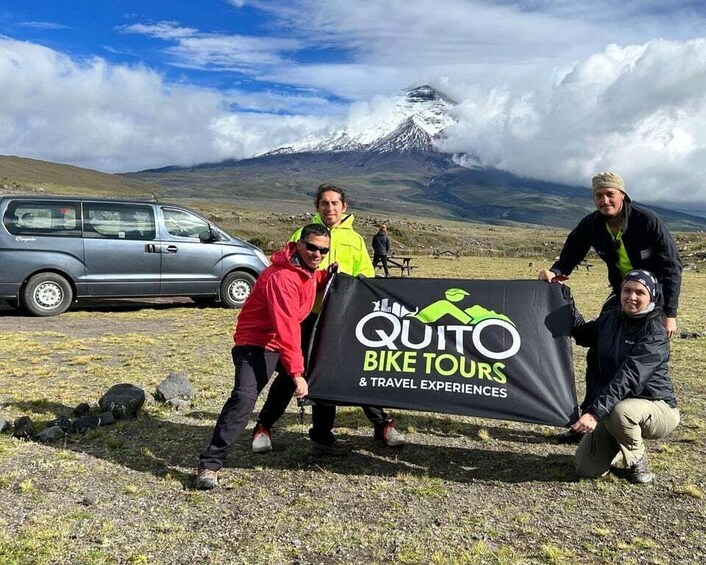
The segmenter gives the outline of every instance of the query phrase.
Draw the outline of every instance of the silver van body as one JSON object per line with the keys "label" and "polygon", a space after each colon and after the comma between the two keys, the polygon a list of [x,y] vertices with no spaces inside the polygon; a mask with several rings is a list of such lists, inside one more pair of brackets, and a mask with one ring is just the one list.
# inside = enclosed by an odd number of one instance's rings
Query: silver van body
{"label": "silver van body", "polygon": [[218,299],[230,307],[240,307],[248,296],[257,277],[269,263],[263,252],[255,246],[232,236],[199,214],[182,206],[156,202],[78,197],[40,196],[2,196],[0,200],[0,299],[23,306],[32,314],[45,316],[63,313],[76,299],[102,297],[137,297],[188,296],[200,300]]}

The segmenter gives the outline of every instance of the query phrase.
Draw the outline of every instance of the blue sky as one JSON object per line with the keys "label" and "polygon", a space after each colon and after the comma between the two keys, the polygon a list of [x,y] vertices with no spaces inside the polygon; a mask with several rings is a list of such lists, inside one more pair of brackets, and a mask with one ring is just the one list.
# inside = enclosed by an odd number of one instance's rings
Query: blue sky
{"label": "blue sky", "polygon": [[706,11],[701,2],[676,0],[577,1],[569,0],[271,0],[139,1],[17,0],[0,4],[0,154],[31,157],[114,172],[249,157],[321,132],[368,123],[389,106],[390,97],[403,88],[429,82],[459,102],[456,125],[448,134],[445,150],[477,154],[482,161],[520,174],[574,184],[587,184],[593,171],[619,169],[641,199],[706,209],[706,158]]}

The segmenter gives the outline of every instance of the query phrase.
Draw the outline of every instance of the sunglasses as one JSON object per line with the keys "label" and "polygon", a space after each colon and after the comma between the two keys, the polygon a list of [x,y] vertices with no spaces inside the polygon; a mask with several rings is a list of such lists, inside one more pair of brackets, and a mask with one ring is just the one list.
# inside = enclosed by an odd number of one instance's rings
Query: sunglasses
{"label": "sunglasses", "polygon": [[315,253],[313,252],[318,252],[322,255],[326,255],[329,251],[329,247],[319,247],[311,243],[305,241],[301,242],[303,243],[306,249],[310,252]]}

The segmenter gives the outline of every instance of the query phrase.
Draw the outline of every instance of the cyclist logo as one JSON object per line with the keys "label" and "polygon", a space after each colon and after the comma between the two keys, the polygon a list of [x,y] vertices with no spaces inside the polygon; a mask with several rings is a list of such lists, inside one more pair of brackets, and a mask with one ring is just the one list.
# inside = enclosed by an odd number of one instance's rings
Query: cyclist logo
{"label": "cyclist logo", "polygon": [[445,291],[445,299],[440,300],[429,305],[418,312],[407,316],[416,319],[426,324],[435,323],[445,315],[449,315],[465,325],[475,325],[479,324],[485,320],[501,320],[509,323],[515,326],[511,319],[506,316],[487,309],[479,305],[474,305],[464,310],[453,304],[462,300],[470,294],[463,289],[453,288]]}

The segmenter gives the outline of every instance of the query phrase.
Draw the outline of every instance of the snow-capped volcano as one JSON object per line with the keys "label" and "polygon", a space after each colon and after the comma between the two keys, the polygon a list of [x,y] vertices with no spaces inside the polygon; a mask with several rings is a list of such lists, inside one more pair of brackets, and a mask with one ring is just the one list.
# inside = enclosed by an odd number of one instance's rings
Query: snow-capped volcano
{"label": "snow-capped volcano", "polygon": [[379,153],[394,152],[408,153],[434,151],[434,141],[441,136],[445,129],[456,122],[451,112],[455,102],[428,84],[403,91],[393,97],[390,103],[376,109],[374,119],[361,120],[351,115],[345,128],[318,135],[311,135],[299,142],[271,151],[268,155],[309,152],[350,151]]}

